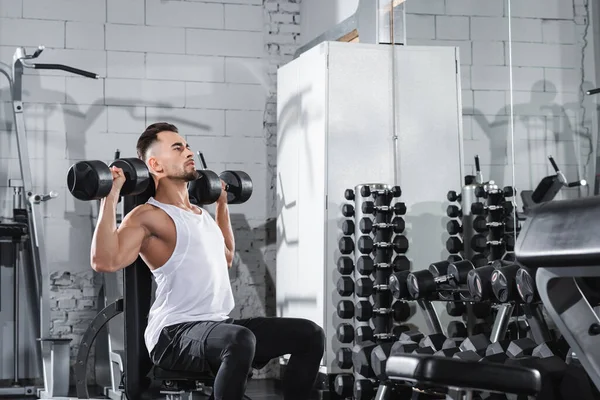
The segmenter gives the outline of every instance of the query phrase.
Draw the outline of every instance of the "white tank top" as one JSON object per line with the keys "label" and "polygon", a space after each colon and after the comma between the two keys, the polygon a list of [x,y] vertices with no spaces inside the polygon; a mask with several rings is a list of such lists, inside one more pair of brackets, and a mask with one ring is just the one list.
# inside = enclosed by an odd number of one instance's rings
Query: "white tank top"
{"label": "white tank top", "polygon": [[216,222],[205,209],[201,209],[203,214],[199,215],[175,206],[159,202],[152,197],[146,202],[164,210],[175,223],[177,237],[174,251],[166,263],[152,272],[157,286],[154,301],[149,312],[148,323],[145,333],[145,341],[149,354],[156,344],[162,329],[167,326],[185,322],[200,321],[221,321],[227,319],[234,306],[234,300],[229,278],[227,263],[225,255],[225,243],[223,234]]}

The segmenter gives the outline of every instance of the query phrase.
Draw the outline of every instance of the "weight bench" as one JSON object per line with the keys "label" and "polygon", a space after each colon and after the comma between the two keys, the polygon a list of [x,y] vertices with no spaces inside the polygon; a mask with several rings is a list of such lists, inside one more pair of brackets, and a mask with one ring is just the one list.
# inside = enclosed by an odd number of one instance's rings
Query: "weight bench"
{"label": "weight bench", "polygon": [[182,371],[176,371],[166,370],[157,366],[153,366],[150,372],[151,378],[157,381],[161,381],[160,393],[166,396],[166,400],[178,400],[182,399],[186,392],[194,391],[206,396],[211,396],[211,393],[205,391],[204,387],[213,387],[214,383],[214,377],[210,374],[201,374]]}
{"label": "weight bench", "polygon": [[[478,391],[502,393],[510,393],[526,395],[535,395],[540,392],[542,385],[541,373],[535,369],[494,363],[468,361],[452,358],[421,354],[403,354],[391,356],[388,360],[386,366],[386,373],[391,382],[409,382],[417,384],[420,389],[437,389],[441,387],[462,392],[474,390]],[[388,398],[379,393],[376,399]]]}
{"label": "weight bench", "polygon": [[[212,392],[205,389],[214,386],[214,376],[209,372],[199,373],[195,372],[177,371],[167,370],[154,365],[150,372],[152,380],[161,381],[160,394],[166,396],[166,400],[183,400],[185,396],[192,392],[212,398]],[[244,396],[245,399],[252,400],[248,397]],[[253,374],[249,374],[250,379]]]}

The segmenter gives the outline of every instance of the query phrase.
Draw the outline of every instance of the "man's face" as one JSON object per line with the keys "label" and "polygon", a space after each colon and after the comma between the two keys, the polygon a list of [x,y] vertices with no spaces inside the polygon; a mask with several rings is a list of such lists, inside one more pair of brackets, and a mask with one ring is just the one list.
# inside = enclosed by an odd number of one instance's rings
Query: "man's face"
{"label": "man's face", "polygon": [[196,169],[194,161],[194,155],[184,138],[177,133],[168,131],[163,131],[158,134],[158,142],[151,146],[148,162],[150,166],[158,176],[162,176],[187,182],[198,179],[199,175]]}

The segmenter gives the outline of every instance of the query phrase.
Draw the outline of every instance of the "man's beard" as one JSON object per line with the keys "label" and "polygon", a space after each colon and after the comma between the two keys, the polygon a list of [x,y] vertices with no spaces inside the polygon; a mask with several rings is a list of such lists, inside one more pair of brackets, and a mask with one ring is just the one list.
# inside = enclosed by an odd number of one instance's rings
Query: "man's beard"
{"label": "man's beard", "polygon": [[193,181],[199,178],[200,175],[196,169],[193,169],[195,170],[189,172],[185,171],[184,172],[182,178],[185,182],[188,182]]}

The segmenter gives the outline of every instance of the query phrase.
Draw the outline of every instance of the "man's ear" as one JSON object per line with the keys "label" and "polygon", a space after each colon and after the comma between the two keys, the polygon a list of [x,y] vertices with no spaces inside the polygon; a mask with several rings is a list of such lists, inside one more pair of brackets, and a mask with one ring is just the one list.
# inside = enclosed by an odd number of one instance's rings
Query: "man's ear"
{"label": "man's ear", "polygon": [[147,161],[147,162],[150,172],[158,173],[163,172],[163,167],[155,157],[149,157]]}

